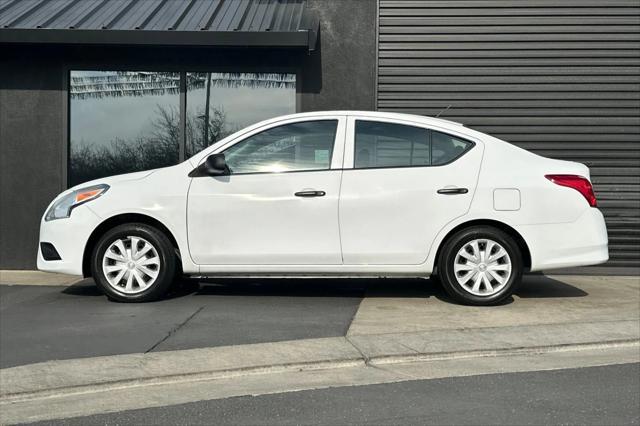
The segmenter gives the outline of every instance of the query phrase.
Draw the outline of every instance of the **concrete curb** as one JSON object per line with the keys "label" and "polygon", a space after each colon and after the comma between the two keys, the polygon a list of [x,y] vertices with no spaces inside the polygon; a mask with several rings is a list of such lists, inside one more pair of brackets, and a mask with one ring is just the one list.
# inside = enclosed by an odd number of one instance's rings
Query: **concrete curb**
{"label": "concrete curb", "polygon": [[17,396],[41,396],[101,388],[151,384],[168,381],[199,380],[261,373],[329,367],[344,365],[351,366],[364,363],[360,353],[342,337],[314,339],[196,349],[139,354],[131,354],[45,362],[9,368],[0,370],[0,401]]}
{"label": "concrete curb", "polygon": [[232,346],[223,347],[54,361],[9,368],[0,370],[0,400],[2,404],[152,385],[191,382],[252,375],[372,365],[384,365],[422,361],[519,355],[618,347],[634,347],[640,345],[640,323],[636,320],[592,323],[564,324],[458,330],[441,330],[425,332],[384,335],[364,335]]}

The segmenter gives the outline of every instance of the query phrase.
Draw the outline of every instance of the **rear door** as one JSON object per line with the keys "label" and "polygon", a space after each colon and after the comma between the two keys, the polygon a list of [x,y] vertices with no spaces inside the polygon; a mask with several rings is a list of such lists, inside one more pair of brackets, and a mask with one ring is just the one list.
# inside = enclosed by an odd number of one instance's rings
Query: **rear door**
{"label": "rear door", "polygon": [[423,263],[434,238],[445,225],[468,211],[476,187],[482,155],[482,143],[458,135],[406,121],[361,117],[349,117],[347,124],[347,142],[345,146],[345,163],[341,186],[339,209],[341,241],[344,264],[410,265]]}

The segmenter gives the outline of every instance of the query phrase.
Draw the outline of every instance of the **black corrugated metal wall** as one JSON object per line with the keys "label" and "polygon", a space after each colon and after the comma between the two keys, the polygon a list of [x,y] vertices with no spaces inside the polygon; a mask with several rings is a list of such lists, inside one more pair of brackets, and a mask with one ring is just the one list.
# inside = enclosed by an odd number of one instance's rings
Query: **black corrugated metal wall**
{"label": "black corrugated metal wall", "polygon": [[379,31],[377,105],[379,110],[411,113],[434,116],[448,105],[452,106],[440,117],[461,122],[467,126],[493,135],[545,156],[582,162],[589,165],[600,207],[606,218],[610,241],[610,267],[638,268],[640,264],[640,2],[635,0],[462,0],[379,0]]}

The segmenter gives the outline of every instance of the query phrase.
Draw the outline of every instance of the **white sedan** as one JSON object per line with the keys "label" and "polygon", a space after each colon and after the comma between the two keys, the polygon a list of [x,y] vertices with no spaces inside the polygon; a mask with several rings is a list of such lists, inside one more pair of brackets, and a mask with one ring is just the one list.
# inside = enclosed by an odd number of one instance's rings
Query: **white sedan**
{"label": "white sedan", "polygon": [[111,299],[128,302],[147,301],[162,297],[180,274],[195,276],[314,276],[427,277],[436,274],[451,298],[466,304],[485,305],[497,303],[510,296],[520,282],[523,272],[598,264],[608,260],[607,233],[603,216],[597,208],[588,168],[582,164],[544,158],[493,137],[446,120],[410,115],[372,112],[334,111],[297,114],[267,120],[232,134],[180,164],[166,168],[104,178],[76,186],[57,196],[47,209],[41,221],[38,266],[39,270],[90,276]]}

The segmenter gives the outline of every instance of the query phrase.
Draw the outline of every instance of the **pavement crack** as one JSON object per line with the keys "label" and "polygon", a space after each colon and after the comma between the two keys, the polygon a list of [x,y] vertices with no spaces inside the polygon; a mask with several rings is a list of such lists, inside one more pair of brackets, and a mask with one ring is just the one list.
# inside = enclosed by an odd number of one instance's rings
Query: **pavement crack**
{"label": "pavement crack", "polygon": [[410,351],[414,353],[420,353],[420,351],[416,350],[416,349],[409,346],[401,342],[397,342],[399,345]]}
{"label": "pavement crack", "polygon": [[184,321],[176,326],[168,332],[166,336],[161,339],[143,353],[148,353],[152,351],[169,338],[177,332],[191,320],[199,313],[204,309],[204,306],[199,308],[185,319]]}
{"label": "pavement crack", "polygon": [[374,364],[370,364],[367,366],[386,373],[392,375],[398,375],[409,379],[410,380],[415,380],[419,379],[419,377],[402,371],[398,371],[398,369],[394,370]]}
{"label": "pavement crack", "polygon": [[362,358],[365,364],[365,366],[369,366],[370,362],[370,358],[364,354],[364,353],[348,336],[344,336],[347,342],[353,346],[358,352]]}

